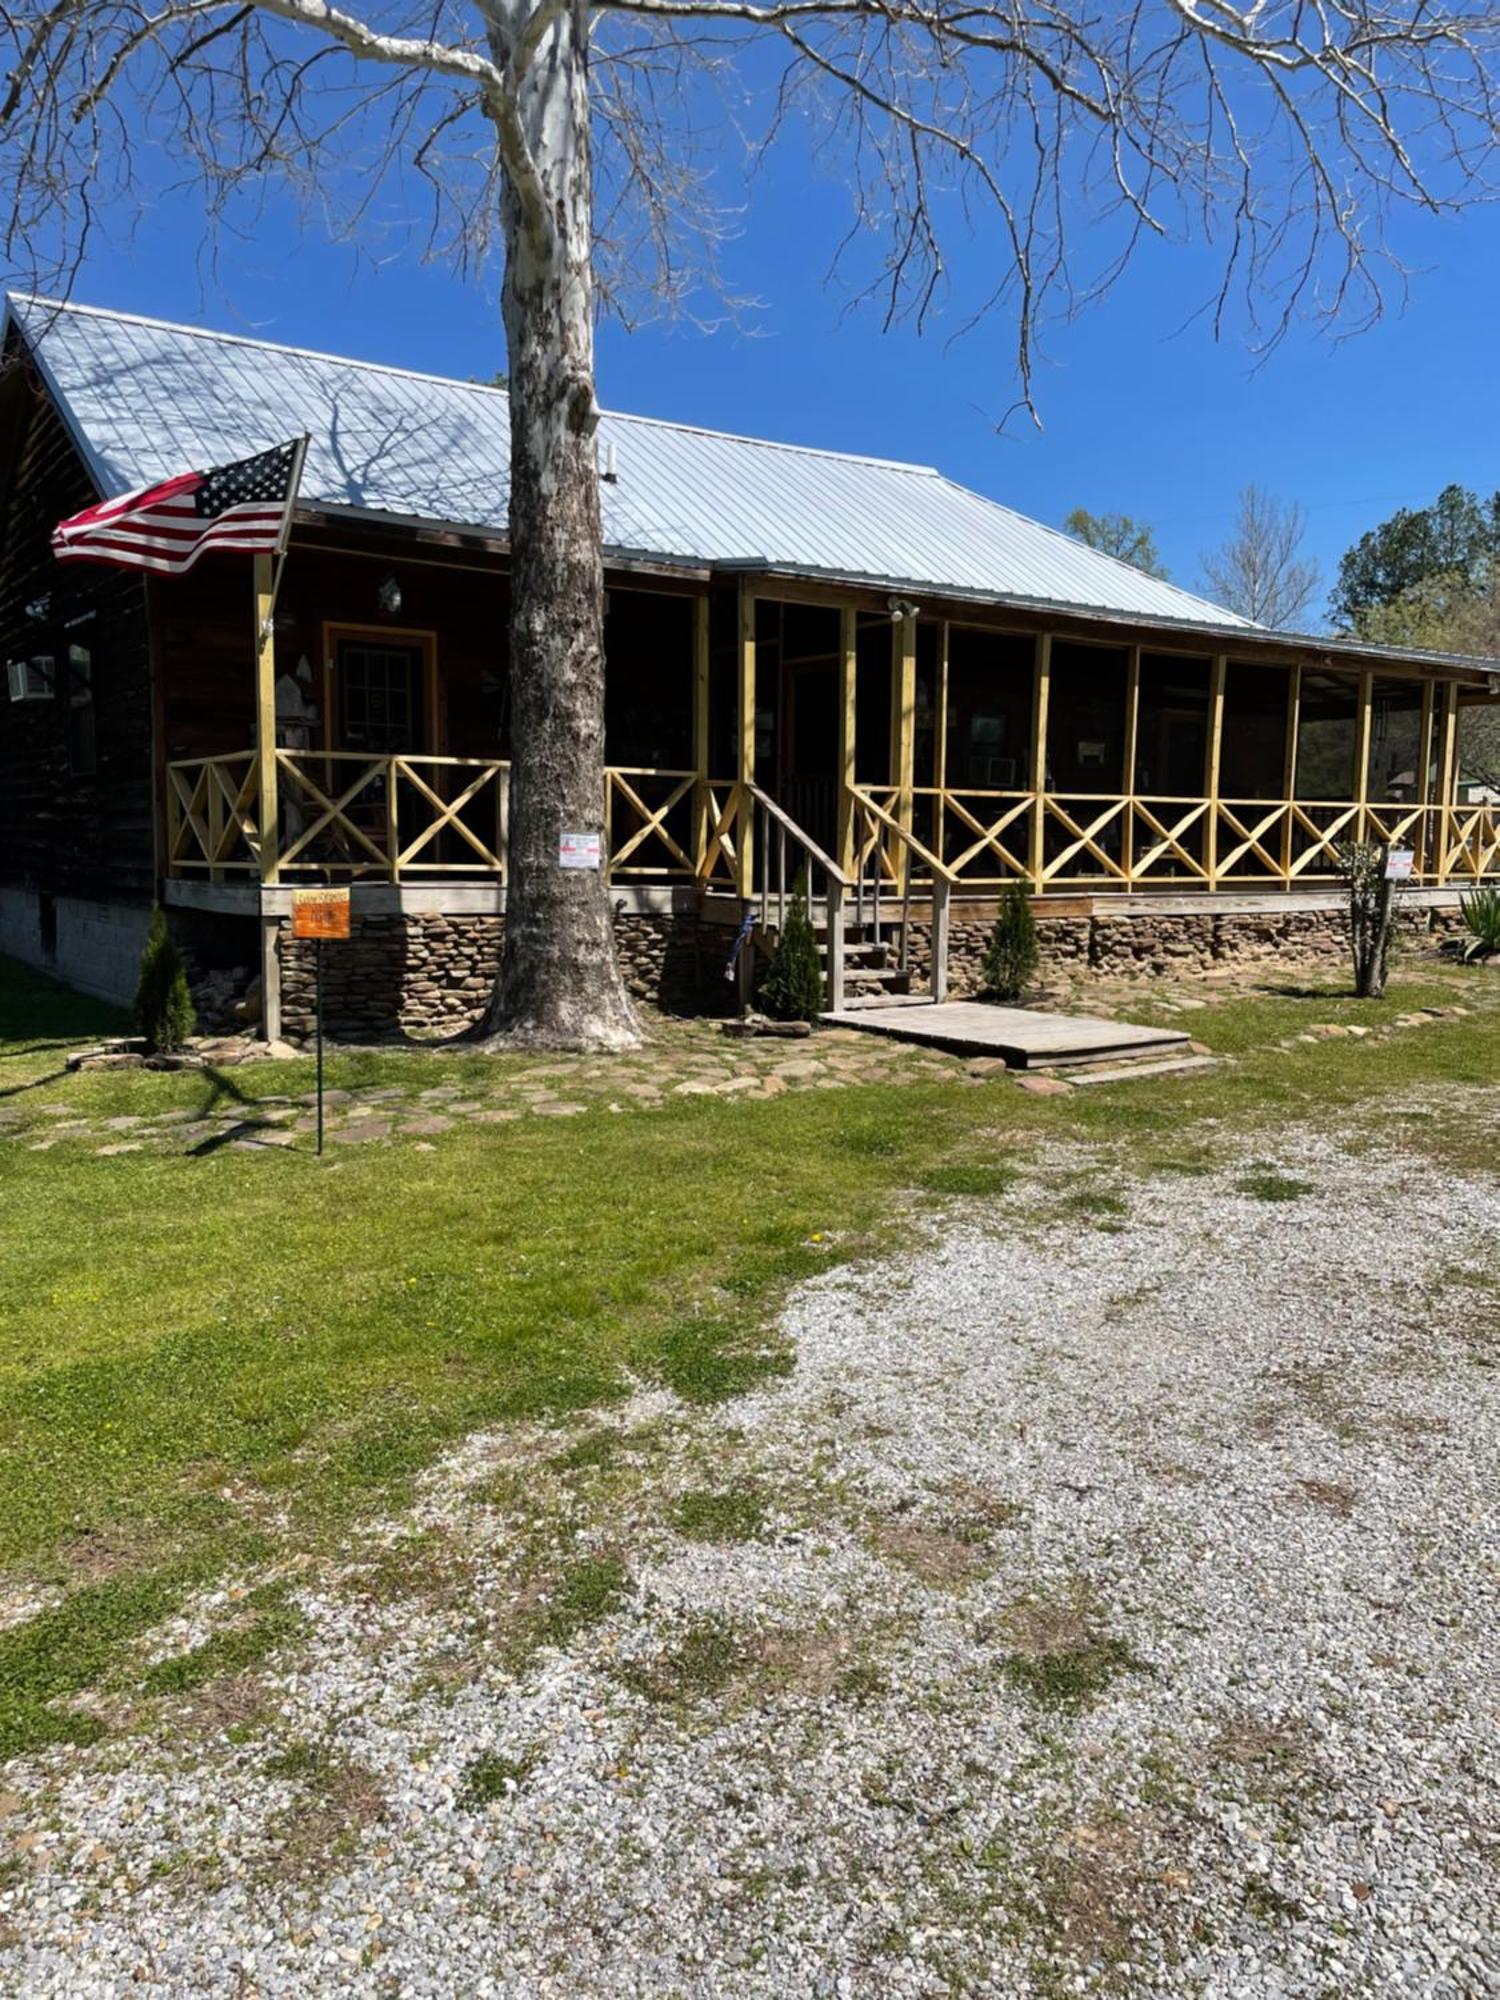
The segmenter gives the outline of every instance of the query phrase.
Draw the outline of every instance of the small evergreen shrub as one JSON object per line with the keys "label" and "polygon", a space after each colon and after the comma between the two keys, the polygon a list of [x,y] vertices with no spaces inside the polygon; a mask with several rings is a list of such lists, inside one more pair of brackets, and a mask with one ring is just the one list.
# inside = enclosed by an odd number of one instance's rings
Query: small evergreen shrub
{"label": "small evergreen shrub", "polygon": [[154,910],[149,934],[143,953],[135,1003],[135,1022],[150,1054],[179,1052],[194,1031],[196,1020],[185,971],[168,931],[163,911],[158,907]]}
{"label": "small evergreen shrub", "polygon": [[1500,889],[1489,885],[1482,885],[1459,895],[1460,911],[1472,936],[1462,952],[1466,960],[1482,959],[1500,953]]}
{"label": "small evergreen shrub", "polygon": [[760,989],[760,1004],[765,1013],[779,1020],[815,1020],[825,1007],[825,982],[807,902],[807,879],[805,870],[797,881],[785,922]]}
{"label": "small evergreen shrub", "polygon": [[1006,884],[1000,900],[1000,909],[986,948],[982,969],[985,993],[998,1002],[1019,1001],[1036,970],[1039,960],[1036,930],[1026,885],[1018,879]]}

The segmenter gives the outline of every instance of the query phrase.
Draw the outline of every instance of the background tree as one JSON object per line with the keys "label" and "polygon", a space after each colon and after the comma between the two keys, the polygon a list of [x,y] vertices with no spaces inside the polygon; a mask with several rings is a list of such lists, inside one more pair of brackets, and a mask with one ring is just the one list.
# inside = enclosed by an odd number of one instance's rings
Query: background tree
{"label": "background tree", "polygon": [[[1332,607],[1345,630],[1373,644],[1494,659],[1500,671],[1500,492],[1485,501],[1455,483],[1445,488],[1429,509],[1402,509],[1362,537],[1342,558]],[[1460,779],[1500,790],[1500,705],[1472,701],[1459,708],[1458,762]]]}
{"label": "background tree", "polygon": [[1302,555],[1301,546],[1306,530],[1306,517],[1301,505],[1278,500],[1253,483],[1242,488],[1234,531],[1219,550],[1202,558],[1205,593],[1242,616],[1274,628],[1288,629],[1304,615],[1318,588],[1319,572],[1316,563]]}
{"label": "background tree", "polygon": [[1446,487],[1428,508],[1400,510],[1362,536],[1342,557],[1330,606],[1340,629],[1363,633],[1371,616],[1407,600],[1410,610],[1396,619],[1397,630],[1402,616],[1427,617],[1428,611],[1412,593],[1431,587],[1451,606],[1466,596],[1486,596],[1500,546],[1500,491],[1484,501],[1456,483]]}
{"label": "background tree", "polygon": [[1128,515],[1118,513],[1094,514],[1082,507],[1075,507],[1063,520],[1064,529],[1091,547],[1113,556],[1154,577],[1166,580],[1168,573],[1156,547],[1151,526]]}
{"label": "background tree", "polygon": [[497,251],[512,415],[509,493],[514,757],[506,941],[489,1027],[525,1039],[617,1046],[636,1031],[614,960],[603,877],[559,867],[559,832],[602,830],[602,587],[593,342],[595,311],[685,306],[712,271],[725,208],[712,200],[724,147],[750,141],[751,157],[798,120],[851,193],[850,227],[835,266],[854,295],[874,299],[885,319],[926,321],[944,302],[946,237],[977,228],[993,252],[991,304],[1011,331],[1017,396],[1029,407],[1038,331],[1051,307],[1075,312],[1104,293],[1146,236],[1211,242],[1221,275],[1206,303],[1217,331],[1236,314],[1262,347],[1304,310],[1351,328],[1380,313],[1383,227],[1392,209],[1453,212],[1486,194],[1500,133],[1500,12],[1476,0],[1414,8],[1405,0],[1347,0],[1320,9],[1141,0],[1126,8],[1003,0],[362,0],[363,13],[325,0],[123,0],[0,0],[7,77],[0,89],[0,209],[10,267],[71,279],[102,216],[150,202],[152,169],[164,154],[202,189],[208,219],[242,223],[271,186],[291,187],[318,221],[355,233],[425,202],[427,250],[467,272]]}

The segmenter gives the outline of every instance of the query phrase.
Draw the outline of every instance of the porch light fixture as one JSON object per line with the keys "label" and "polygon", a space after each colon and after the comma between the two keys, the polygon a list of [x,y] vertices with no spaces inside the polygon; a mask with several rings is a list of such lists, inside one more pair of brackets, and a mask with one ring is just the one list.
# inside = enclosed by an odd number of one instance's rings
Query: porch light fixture
{"label": "porch light fixture", "polygon": [[383,615],[391,617],[398,615],[402,608],[403,596],[399,582],[394,575],[388,575],[380,584],[377,594],[378,608]]}
{"label": "porch light fixture", "polygon": [[905,618],[914,618],[919,610],[916,604],[903,598],[892,596],[888,601],[888,608],[893,622],[898,622]]}

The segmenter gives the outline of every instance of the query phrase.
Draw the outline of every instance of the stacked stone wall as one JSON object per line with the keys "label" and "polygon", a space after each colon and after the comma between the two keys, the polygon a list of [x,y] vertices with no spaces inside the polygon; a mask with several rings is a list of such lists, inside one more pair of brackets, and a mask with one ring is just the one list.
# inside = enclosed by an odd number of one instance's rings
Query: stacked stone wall
{"label": "stacked stone wall", "polygon": [[[324,946],[325,1024],[330,1035],[347,1041],[459,1034],[480,1019],[498,969],[505,925],[502,916],[408,914],[356,916],[352,938]],[[1043,972],[1121,977],[1190,976],[1237,966],[1325,962],[1347,956],[1347,921],[1340,909],[1287,907],[1255,912],[1174,912],[1138,905],[1130,911],[1036,917]],[[691,913],[620,913],[615,914],[615,944],[629,991],[639,1000],[673,1013],[720,1014],[734,1010],[736,989],[722,976],[734,934],[727,926],[704,923]],[[282,976],[282,1033],[292,1041],[309,1038],[314,1026],[314,946],[291,937],[284,923],[279,941]],[[979,991],[990,920],[965,921],[960,908],[950,925],[949,988],[955,997]],[[1397,915],[1402,933],[1416,941],[1450,933],[1462,923],[1455,911],[1418,908]],[[930,960],[930,925],[915,924],[910,959],[918,987],[926,982]]]}
{"label": "stacked stone wall", "polygon": [[[342,1040],[370,1040],[462,1033],[480,1018],[498,972],[504,932],[503,916],[439,914],[356,915],[350,939],[324,945],[324,1012],[326,1032]],[[614,919],[615,946],[628,988],[634,997],[671,1012],[717,1013],[729,1006],[733,989],[721,976],[731,934],[692,915],[619,912]],[[281,967],[282,1034],[293,1041],[311,1037],[315,1017],[315,946],[292,937],[284,922],[277,942]]]}

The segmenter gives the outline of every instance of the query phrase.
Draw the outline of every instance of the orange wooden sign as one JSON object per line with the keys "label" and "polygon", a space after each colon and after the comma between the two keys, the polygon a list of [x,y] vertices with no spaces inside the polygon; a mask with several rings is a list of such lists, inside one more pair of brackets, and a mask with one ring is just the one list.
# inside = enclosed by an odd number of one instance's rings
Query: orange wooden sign
{"label": "orange wooden sign", "polygon": [[350,890],[346,887],[317,887],[292,890],[292,935],[299,938],[322,939],[347,939],[350,935]]}

